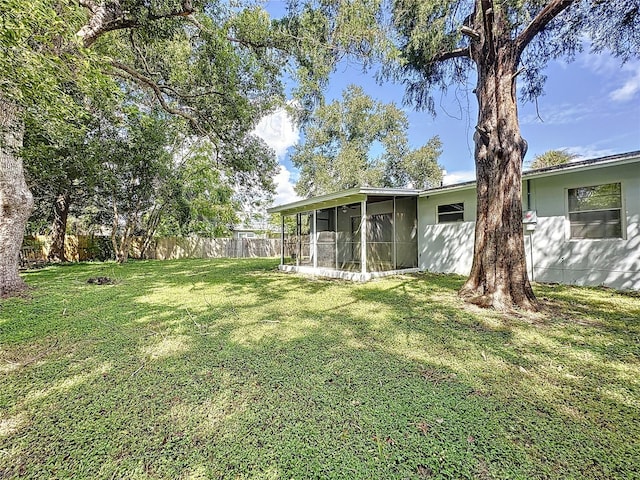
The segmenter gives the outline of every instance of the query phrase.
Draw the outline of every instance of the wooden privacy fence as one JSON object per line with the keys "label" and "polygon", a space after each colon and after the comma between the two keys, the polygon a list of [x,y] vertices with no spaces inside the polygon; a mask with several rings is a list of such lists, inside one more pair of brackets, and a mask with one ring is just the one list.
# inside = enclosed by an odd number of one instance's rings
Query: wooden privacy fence
{"label": "wooden privacy fence", "polygon": [[241,258],[276,257],[280,255],[281,239],[267,239],[245,238],[238,239],[226,238],[196,238],[167,237],[156,239],[147,254],[147,258],[163,259],[188,258]]}
{"label": "wooden privacy fence", "polygon": [[[243,258],[276,257],[280,255],[281,239],[263,239],[249,238],[235,239],[229,238],[165,237],[155,239],[143,256],[139,253],[143,242],[141,238],[134,238],[129,257],[163,260],[185,258]],[[113,257],[113,251],[110,238],[102,236],[81,236],[67,235],[65,241],[65,254],[68,261],[105,260]],[[51,240],[48,236],[25,237],[21,254],[23,263],[45,261],[49,252]]]}

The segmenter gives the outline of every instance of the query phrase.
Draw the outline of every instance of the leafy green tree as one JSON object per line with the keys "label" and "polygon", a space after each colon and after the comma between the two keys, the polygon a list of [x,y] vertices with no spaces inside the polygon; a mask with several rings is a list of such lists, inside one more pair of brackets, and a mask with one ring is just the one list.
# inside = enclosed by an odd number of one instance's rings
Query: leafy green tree
{"label": "leafy green tree", "polygon": [[300,171],[300,178],[296,185],[297,193],[304,196],[319,195],[359,186],[397,187],[412,184],[418,188],[439,184],[443,175],[437,161],[441,151],[439,139],[433,137],[428,144],[417,150],[410,151],[406,136],[408,121],[405,114],[394,105],[377,102],[365,94],[361,88],[351,85],[343,93],[342,100],[318,107],[304,127],[305,143],[296,146],[291,160]]}
{"label": "leafy green tree", "polygon": [[165,127],[166,121],[159,112],[142,113],[138,108],[132,107],[125,112],[121,121],[112,127],[101,143],[104,154],[102,158],[102,178],[95,191],[95,201],[102,224],[110,223],[112,244],[118,263],[126,263],[134,236],[141,234],[143,218],[152,208],[164,179],[170,176],[172,156],[167,147],[170,143],[169,129]]}
{"label": "leafy green tree", "polygon": [[211,167],[211,144],[206,141],[198,141],[187,148],[178,161],[174,161],[171,175],[158,202],[154,206],[152,214],[158,219],[156,227],[161,235],[183,235],[196,234],[203,237],[221,237],[229,234],[229,226],[237,221],[237,213],[241,208],[234,196],[234,190],[232,182],[218,170]]}
{"label": "leafy green tree", "polygon": [[[82,137],[66,137],[64,143],[59,143],[49,138],[41,137],[34,131],[35,127],[27,127],[23,157],[25,163],[27,182],[34,197],[35,209],[31,216],[29,224],[36,225],[37,233],[51,232],[51,245],[48,256],[49,261],[66,261],[64,245],[67,222],[72,203],[77,201],[77,197],[86,191],[87,183],[94,173],[91,163],[87,161],[89,154],[89,146],[85,144]],[[37,162],[30,161],[35,155]]]}
{"label": "leafy green tree", "polygon": [[216,162],[223,171],[247,172],[237,178],[252,181],[253,186],[268,188],[277,162],[265,163],[260,155],[259,164],[243,153],[247,142],[256,147],[250,133],[256,121],[282,101],[282,86],[279,79],[283,57],[273,49],[271,21],[265,11],[251,4],[211,5],[189,0],[82,0],[70,3],[57,0],[3,0],[0,4],[2,28],[0,32],[0,199],[3,214],[0,220],[0,290],[3,295],[25,288],[18,274],[18,257],[26,222],[33,204],[32,196],[25,183],[20,153],[23,143],[25,112],[37,112],[43,121],[62,123],[79,115],[78,104],[65,90],[70,83],[84,93],[104,90],[106,94],[122,89],[131,97],[147,96],[170,114],[181,117],[188,123],[192,135],[208,137],[215,146]]}
{"label": "leafy green tree", "polygon": [[417,189],[427,189],[442,185],[443,175],[442,167],[437,163],[442,151],[442,144],[438,136],[430,138],[427,144],[417,149],[409,151],[400,158],[401,180],[397,183],[400,185],[407,185]]}
{"label": "leafy green tree", "polygon": [[[283,224],[282,226],[283,215],[279,213],[274,214],[270,214],[267,221],[267,225],[268,229],[272,232],[277,232],[277,237],[280,237],[282,230]],[[297,225],[296,215],[284,215],[284,230],[285,236],[296,235]]]}
{"label": "leafy green tree", "polygon": [[562,165],[570,162],[578,157],[578,155],[570,153],[566,150],[551,150],[535,156],[531,164],[531,169],[536,169]]}
{"label": "leafy green tree", "polygon": [[[235,171],[222,171],[212,165],[214,147],[210,141],[184,135],[183,122],[158,109],[145,113],[134,107],[129,107],[120,117],[120,121],[107,127],[103,124],[99,142],[101,153],[101,177],[95,184],[93,201],[86,210],[95,225],[110,225],[112,242],[117,261],[121,263],[127,260],[134,237],[141,239],[140,253],[143,257],[156,234],[179,235],[222,236],[229,233],[229,227],[237,221],[241,205],[237,196]],[[247,148],[248,162],[256,162],[256,155],[264,151],[268,158],[265,162],[270,162],[274,154],[261,144],[257,151]]]}
{"label": "leafy green tree", "polygon": [[[27,2],[23,0],[1,0],[0,5],[0,142],[0,281],[0,294],[7,295],[23,289],[25,285],[18,273],[18,260],[26,223],[33,205],[33,197],[25,181],[21,153],[23,143],[25,114],[29,114],[51,131],[57,126],[65,125],[67,119],[82,116],[82,111],[74,97],[76,91],[85,92],[90,89],[107,91],[114,87],[92,62],[81,60],[74,34],[82,21],[77,8],[65,2],[38,0]],[[72,94],[67,87],[72,82],[75,86]]]}
{"label": "leafy green tree", "polygon": [[25,166],[28,185],[34,196],[35,208],[29,220],[30,229],[35,233],[49,233],[51,237],[51,245],[48,256],[48,261],[66,261],[64,245],[68,219],[73,208],[78,214],[100,179],[100,159],[103,154],[101,126],[112,112],[113,105],[100,104],[98,99],[81,96],[77,100],[82,102],[85,108],[79,110],[78,115],[72,120],[52,123],[38,115],[26,114],[24,147],[21,154]]}
{"label": "leafy green tree", "polygon": [[475,89],[479,110],[474,136],[477,179],[477,210],[474,257],[470,275],[459,293],[469,302],[508,310],[514,306],[529,310],[537,310],[537,302],[527,277],[522,226],[521,177],[523,160],[527,147],[518,123],[516,86],[520,81],[520,97],[528,101],[543,93],[544,78],[543,69],[551,59],[562,57],[572,58],[582,48],[585,36],[589,37],[593,51],[609,50],[624,61],[640,53],[640,11],[637,0],[600,1],[596,0],[396,0],[387,11],[387,3],[378,0],[364,1],[310,1],[294,5],[289,23],[310,25],[317,40],[317,49],[323,51],[325,62],[338,61],[347,52],[383,60],[385,74],[406,84],[407,100],[417,107],[435,111],[432,91],[475,80]]}

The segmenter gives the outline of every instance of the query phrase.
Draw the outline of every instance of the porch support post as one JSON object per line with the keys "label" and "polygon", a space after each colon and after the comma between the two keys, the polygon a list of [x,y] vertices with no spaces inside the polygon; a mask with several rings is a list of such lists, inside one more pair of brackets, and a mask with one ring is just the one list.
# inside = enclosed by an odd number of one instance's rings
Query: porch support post
{"label": "porch support post", "polygon": [[300,259],[302,252],[302,241],[301,234],[302,236],[301,230],[302,226],[301,217],[301,213],[296,213],[296,230],[297,242],[297,246],[296,265],[299,266],[300,264]]}
{"label": "porch support post", "polygon": [[396,196],[393,196],[393,207],[392,212],[393,210],[392,219],[392,256],[393,270],[397,269],[397,248],[396,225],[397,218],[396,205]]}
{"label": "porch support post", "polygon": [[334,227],[334,238],[335,258],[335,268],[337,271],[338,267],[338,206],[334,207],[334,216],[335,220]]}
{"label": "porch support post", "polygon": [[314,209],[312,219],[313,226],[312,233],[312,243],[313,267],[317,269],[317,250],[318,252],[317,245],[318,241],[317,222],[317,211],[318,210]]}
{"label": "porch support post", "polygon": [[366,196],[365,199],[361,201],[361,222],[360,226],[361,248],[361,272],[364,276],[367,272],[367,215]]}
{"label": "porch support post", "polygon": [[285,215],[281,213],[281,260],[280,264],[284,266],[285,260]]}

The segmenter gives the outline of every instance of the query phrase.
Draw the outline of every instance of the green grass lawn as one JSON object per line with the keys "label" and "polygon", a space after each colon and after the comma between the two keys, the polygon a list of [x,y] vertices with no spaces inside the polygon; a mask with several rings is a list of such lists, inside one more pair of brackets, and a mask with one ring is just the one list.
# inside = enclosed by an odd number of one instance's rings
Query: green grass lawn
{"label": "green grass lawn", "polygon": [[[0,478],[279,479],[335,478],[354,479],[428,478],[527,479],[640,479],[640,297],[609,290],[537,285],[536,292],[546,305],[547,314],[508,316],[462,305],[456,296],[462,277],[435,275],[400,276],[363,284],[305,278],[276,272],[274,260],[185,260],[56,266],[24,274],[32,288],[28,297],[0,301]],[[91,285],[88,277],[107,276],[117,280],[114,285]]]}

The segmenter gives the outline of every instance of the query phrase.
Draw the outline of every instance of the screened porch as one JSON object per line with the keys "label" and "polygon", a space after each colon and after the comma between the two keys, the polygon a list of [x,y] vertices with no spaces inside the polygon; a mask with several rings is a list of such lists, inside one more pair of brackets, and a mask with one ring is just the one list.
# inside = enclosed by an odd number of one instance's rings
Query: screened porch
{"label": "screened porch", "polygon": [[374,277],[409,271],[417,271],[418,264],[417,233],[417,192],[404,190],[360,188],[329,196],[317,197],[273,208],[268,211],[282,214],[281,234],[282,238],[281,265],[282,270],[364,281]]}

